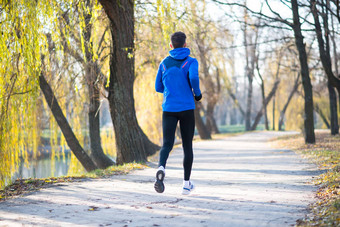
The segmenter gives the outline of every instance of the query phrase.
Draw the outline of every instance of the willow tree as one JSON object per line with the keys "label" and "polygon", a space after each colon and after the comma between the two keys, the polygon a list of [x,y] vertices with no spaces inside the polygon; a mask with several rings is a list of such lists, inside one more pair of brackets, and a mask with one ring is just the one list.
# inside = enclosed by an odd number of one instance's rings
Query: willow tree
{"label": "willow tree", "polygon": [[58,9],[60,33],[62,37],[63,53],[66,57],[70,56],[81,66],[82,72],[82,80],[86,84],[87,94],[88,114],[89,134],[91,150],[91,157],[99,168],[103,169],[114,164],[112,160],[104,154],[101,142],[100,131],[100,102],[103,76],[99,60],[102,47],[103,39],[107,30],[104,28],[103,34],[95,31],[102,29],[95,29],[96,26],[100,27],[100,22],[104,22],[98,19],[101,12],[101,7],[97,5],[94,0],[87,0],[72,4],[68,7],[64,7],[63,5],[59,5]]}
{"label": "willow tree", "polygon": [[[27,160],[27,153],[22,151],[29,149],[36,153],[38,144],[37,117],[37,111],[35,107],[39,91],[39,84],[38,80],[40,68],[40,64],[39,59],[42,52],[46,52],[46,48],[40,44],[45,41],[45,36],[38,31],[43,29],[39,17],[43,15],[52,17],[53,15],[50,5],[40,1],[0,1],[0,60],[1,64],[0,71],[0,171],[0,187],[10,180],[11,175],[15,170],[22,157]],[[24,129],[31,129],[31,133],[27,133]]]}
{"label": "willow tree", "polygon": [[[38,80],[39,63],[36,58],[42,51],[39,47],[39,43],[44,37],[33,28],[42,29],[35,24],[38,24],[40,12],[51,15],[47,6],[34,2],[18,1],[12,2],[0,1],[0,60],[1,64],[0,71],[0,171],[0,187],[9,179],[19,162],[19,157],[22,156],[27,159],[26,153],[21,153],[24,148],[33,149],[36,153],[38,138],[37,140],[36,121],[36,112],[34,108],[39,91]],[[22,128],[33,128],[32,133],[26,134]],[[28,9],[20,14],[19,8]],[[38,5],[41,7],[41,11],[36,10]]]}
{"label": "willow tree", "polygon": [[[0,1],[0,60],[1,64],[0,71],[0,177],[0,187],[10,180],[11,175],[15,172],[22,159],[28,161],[28,151],[33,151],[34,157],[37,152],[40,139],[40,133],[37,124],[39,116],[39,109],[36,108],[39,95],[39,77],[41,74],[41,56],[49,56],[48,41],[45,33],[50,32],[52,40],[56,41],[56,49],[61,50],[60,40],[60,33],[56,32],[55,23],[57,20],[55,12],[57,7],[57,1],[29,1],[19,0],[17,1]],[[94,166],[86,169],[91,170],[95,168]]]}

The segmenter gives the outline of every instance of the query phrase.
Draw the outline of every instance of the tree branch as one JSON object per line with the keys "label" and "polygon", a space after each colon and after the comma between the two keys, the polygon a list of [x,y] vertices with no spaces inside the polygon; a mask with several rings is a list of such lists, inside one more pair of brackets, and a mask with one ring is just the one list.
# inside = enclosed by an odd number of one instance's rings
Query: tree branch
{"label": "tree branch", "polygon": [[271,17],[260,12],[257,12],[251,9],[247,6],[243,4],[237,3],[232,3],[222,2],[219,0],[212,0],[212,1],[222,5],[233,6],[237,6],[245,9],[249,12],[255,15],[257,15],[259,16],[275,22],[280,22],[285,24],[290,27],[294,26],[292,25],[294,24],[280,17],[274,18],[276,17]]}

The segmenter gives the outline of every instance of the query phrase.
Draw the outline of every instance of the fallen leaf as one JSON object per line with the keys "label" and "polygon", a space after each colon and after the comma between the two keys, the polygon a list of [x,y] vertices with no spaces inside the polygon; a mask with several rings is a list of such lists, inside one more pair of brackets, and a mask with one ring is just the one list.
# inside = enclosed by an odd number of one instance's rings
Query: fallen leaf
{"label": "fallen leaf", "polygon": [[90,207],[88,210],[89,211],[98,211],[99,209],[99,207],[91,206]]}

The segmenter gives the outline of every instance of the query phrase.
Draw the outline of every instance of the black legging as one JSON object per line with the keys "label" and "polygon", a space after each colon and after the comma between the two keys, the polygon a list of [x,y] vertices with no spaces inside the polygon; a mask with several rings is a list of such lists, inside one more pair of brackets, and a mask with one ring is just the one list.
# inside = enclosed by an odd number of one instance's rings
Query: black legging
{"label": "black legging", "polygon": [[193,155],[192,142],[194,133],[195,123],[194,114],[194,110],[186,110],[188,111],[176,112],[163,112],[163,145],[160,151],[159,166],[165,167],[169,154],[173,147],[175,137],[175,133],[178,120],[180,123],[180,128],[182,140],[182,144],[184,152],[183,166],[184,168],[184,180],[188,181],[190,178],[193,160]]}

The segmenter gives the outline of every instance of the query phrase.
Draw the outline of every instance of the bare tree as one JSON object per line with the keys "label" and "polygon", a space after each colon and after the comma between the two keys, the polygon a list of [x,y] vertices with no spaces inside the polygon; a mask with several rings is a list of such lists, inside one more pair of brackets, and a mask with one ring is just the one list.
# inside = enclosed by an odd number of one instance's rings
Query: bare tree
{"label": "bare tree", "polygon": [[278,130],[283,130],[282,128],[284,121],[285,117],[285,113],[291,100],[296,92],[297,92],[298,88],[301,83],[300,82],[300,74],[299,72],[295,80],[294,85],[290,93],[286,102],[285,103],[283,108],[280,113],[279,119]]}
{"label": "bare tree", "polygon": [[[245,127],[246,131],[252,130],[251,127],[251,123],[253,95],[253,82],[255,69],[256,57],[256,52],[258,45],[257,45],[259,34],[259,30],[257,26],[255,28],[253,33],[249,32],[248,29],[248,13],[246,9],[244,9],[244,22],[243,35],[245,51],[245,58],[246,62],[245,67],[245,75],[248,81],[247,94],[246,104],[245,121]],[[245,5],[246,7],[246,3],[245,1]]]}
{"label": "bare tree", "polygon": [[262,18],[267,21],[261,26],[270,26],[280,28],[284,28],[278,26],[270,25],[274,23],[282,25],[287,29],[287,27],[293,30],[294,33],[295,43],[298,50],[302,82],[305,94],[305,102],[304,109],[305,113],[304,120],[304,127],[305,143],[315,143],[314,125],[313,104],[313,92],[310,78],[306,51],[303,39],[299,11],[299,6],[296,0],[292,0],[290,8],[292,12],[293,17],[293,23],[281,17],[281,15],[273,10],[267,0],[265,0],[266,5],[273,15],[273,16],[266,15],[261,12],[257,12],[251,9],[244,4],[238,3],[228,3],[223,1],[217,0],[212,0],[215,2],[222,5],[237,6],[245,9],[252,14]]}
{"label": "bare tree", "polygon": [[299,8],[297,0],[291,0],[291,4],[293,16],[293,22],[292,27],[294,32],[295,40],[299,55],[300,67],[305,96],[305,116],[304,123],[305,143],[315,143],[314,125],[313,104],[313,92],[309,74],[309,70],[307,60],[307,56],[305,46],[303,40],[303,36],[301,30],[301,26],[299,12]]}
{"label": "bare tree", "polygon": [[319,18],[319,13],[317,9],[317,3],[315,0],[311,0],[310,3],[311,12],[312,12],[315,24],[315,30],[317,37],[319,49],[320,58],[325,72],[328,79],[328,87],[330,104],[331,120],[331,135],[339,134],[338,116],[337,107],[337,99],[334,88],[336,88],[340,95],[340,80],[334,74],[332,70],[332,66],[330,54],[330,49],[329,34],[330,34],[328,26],[328,15],[329,1],[327,0],[328,7],[324,7],[325,5],[323,0],[322,3],[324,11],[322,15],[323,15],[323,19],[324,31],[322,30]]}
{"label": "bare tree", "polygon": [[211,133],[207,128],[203,121],[201,116],[200,115],[200,111],[202,110],[202,106],[201,102],[196,102],[196,107],[194,111],[195,119],[195,123],[196,127],[201,139],[211,139]]}
{"label": "bare tree", "polygon": [[262,103],[262,109],[264,117],[265,127],[266,130],[269,130],[268,118],[267,113],[267,103],[265,101],[265,89],[264,80],[260,72],[259,63],[259,53],[256,58],[256,68],[258,76],[261,82],[260,85],[261,89]]}

